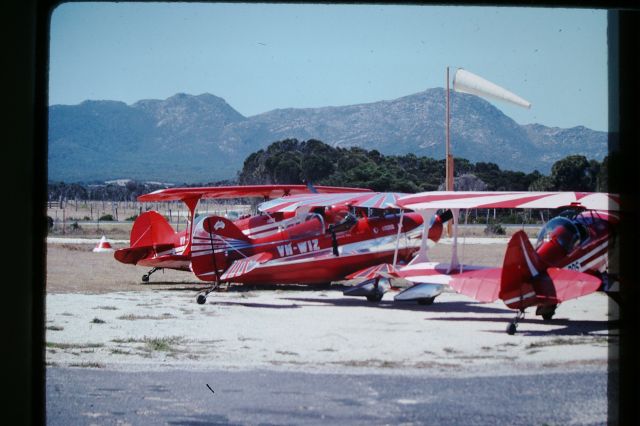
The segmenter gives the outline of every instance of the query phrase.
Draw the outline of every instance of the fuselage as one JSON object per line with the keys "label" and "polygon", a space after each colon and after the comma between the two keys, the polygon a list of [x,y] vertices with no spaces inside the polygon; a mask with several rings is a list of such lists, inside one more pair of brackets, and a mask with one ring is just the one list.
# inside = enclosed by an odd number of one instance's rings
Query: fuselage
{"label": "fuselage", "polygon": [[615,235],[615,227],[618,222],[618,218],[610,213],[601,211],[590,211],[580,213],[572,217],[557,217],[548,222],[541,230],[538,239],[536,250],[541,259],[549,266],[569,269],[599,275],[607,271],[608,265],[608,250]]}
{"label": "fuselage", "polygon": [[[376,264],[393,261],[397,251],[397,261],[407,261],[419,247],[419,241],[407,239],[407,233],[421,226],[424,221],[419,214],[407,213],[402,216],[398,213],[368,217],[356,217],[352,215],[336,222],[320,214],[310,214],[281,221],[277,230],[261,238],[243,238],[224,233],[222,228],[209,234],[204,224],[197,225],[194,235],[193,257],[197,264],[194,271],[200,279],[211,281],[217,280],[246,283],[316,283],[343,280],[348,274]],[[437,222],[430,230],[429,237],[437,241],[442,231],[441,222]],[[260,267],[255,267],[254,260],[260,263]],[[213,274],[213,268],[217,268],[218,274]]]}

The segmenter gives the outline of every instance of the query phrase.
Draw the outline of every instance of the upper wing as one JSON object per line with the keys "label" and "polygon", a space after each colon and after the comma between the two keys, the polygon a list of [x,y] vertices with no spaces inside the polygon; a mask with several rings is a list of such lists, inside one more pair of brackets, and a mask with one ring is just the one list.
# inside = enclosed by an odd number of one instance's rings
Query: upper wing
{"label": "upper wing", "polygon": [[439,209],[503,208],[548,208],[553,209],[568,206],[582,207],[589,210],[601,210],[616,211],[620,210],[620,199],[619,194],[578,192],[500,192],[433,191],[420,193],[406,196],[399,199],[397,205],[402,208],[414,210]]}
{"label": "upper wing", "polygon": [[324,207],[334,205],[347,205],[355,207],[372,208],[385,208],[390,207],[397,208],[396,204],[399,199],[407,194],[403,193],[385,192],[378,192],[358,193],[350,191],[348,192],[325,194],[308,194],[294,195],[280,198],[265,202],[258,206],[259,210],[267,213],[286,212],[293,212],[303,207],[309,209],[316,207]]}
{"label": "upper wing", "polygon": [[[270,198],[281,197],[286,195],[303,194],[311,193],[311,189],[306,185],[249,185],[247,186],[233,186],[178,188],[173,188],[163,189],[139,196],[138,200],[144,202],[171,201],[182,201],[190,199],[198,199],[205,198],[218,199],[252,197],[261,197]],[[368,189],[337,187],[327,186],[317,186],[313,188],[319,193],[351,192],[356,193],[361,193],[372,192]]]}

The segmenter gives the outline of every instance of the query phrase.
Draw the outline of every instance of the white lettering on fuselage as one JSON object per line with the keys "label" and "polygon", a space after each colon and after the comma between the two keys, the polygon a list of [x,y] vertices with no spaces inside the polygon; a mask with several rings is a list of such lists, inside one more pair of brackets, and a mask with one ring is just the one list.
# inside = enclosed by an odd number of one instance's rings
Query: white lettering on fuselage
{"label": "white lettering on fuselage", "polygon": [[317,238],[312,240],[304,241],[297,243],[297,247],[299,251],[301,254],[313,251],[317,251],[319,250],[319,246]]}
{"label": "white lettering on fuselage", "polygon": [[303,254],[320,250],[319,243],[319,239],[314,239],[298,242],[294,247],[291,243],[284,245],[277,246],[278,254],[279,252],[280,257],[289,256],[293,255],[294,250],[298,250],[299,254]]}
{"label": "white lettering on fuselage", "polygon": [[280,257],[289,256],[293,255],[293,250],[292,245],[290,242],[289,244],[277,246],[278,254],[279,252]]}

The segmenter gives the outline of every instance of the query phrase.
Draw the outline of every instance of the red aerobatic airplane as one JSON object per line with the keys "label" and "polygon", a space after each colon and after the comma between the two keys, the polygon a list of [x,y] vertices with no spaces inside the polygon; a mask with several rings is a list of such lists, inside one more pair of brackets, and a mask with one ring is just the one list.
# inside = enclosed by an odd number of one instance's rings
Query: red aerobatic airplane
{"label": "red aerobatic airplane", "polygon": [[[564,301],[602,290],[617,300],[617,278],[608,272],[608,250],[615,240],[615,230],[619,220],[619,197],[615,194],[567,192],[428,192],[403,197],[396,202],[399,207],[418,212],[427,218],[440,209],[449,208],[453,211],[454,225],[454,240],[451,264],[430,262],[427,256],[425,243],[417,256],[407,266],[378,271],[364,283],[344,294],[369,296],[383,293],[391,287],[390,281],[398,280],[413,285],[396,296],[395,300],[417,300],[430,304],[447,284],[458,292],[483,302],[490,302],[500,299],[510,308],[518,311],[516,317],[507,328],[508,334],[514,334],[519,320],[527,307],[536,306],[536,313],[548,321],[554,315],[557,305]],[[457,220],[459,209],[525,208],[566,209],[562,214],[546,223],[540,231],[535,249],[523,231],[516,232],[508,244],[502,267],[496,268],[459,264],[457,256]]]}
{"label": "red aerobatic airplane", "polygon": [[[158,190],[138,197],[138,201],[147,202],[181,201],[185,203],[189,211],[188,225],[184,231],[176,232],[163,216],[155,211],[147,211],[135,219],[130,235],[130,247],[118,250],[114,254],[115,259],[123,263],[144,266],[152,268],[148,273],[142,276],[142,282],[148,282],[151,274],[163,268],[190,271],[191,255],[191,227],[199,199],[226,199],[260,197],[266,199],[313,193],[321,194],[343,192],[366,193],[371,191],[367,189],[303,185],[281,185],[261,185],[175,188]],[[274,223],[294,215],[290,214],[263,214],[240,219],[234,222],[241,231],[249,236],[259,233],[268,232],[276,227]]]}
{"label": "red aerobatic airplane", "polygon": [[[423,224],[422,215],[388,209],[404,194],[390,193],[343,193],[323,195],[315,194],[286,197],[261,204],[258,208],[265,214],[296,214],[292,217],[278,222],[278,229],[249,236],[226,218],[214,216],[203,217],[197,220],[193,229],[191,253],[192,270],[200,280],[216,282],[212,288],[198,295],[197,303],[205,304],[207,295],[221,283],[280,284],[293,283],[308,284],[323,283],[345,279],[349,275],[382,263],[407,260],[419,248],[410,237],[411,232],[417,230]],[[448,219],[435,216],[427,237],[437,242],[442,232],[442,222]]]}

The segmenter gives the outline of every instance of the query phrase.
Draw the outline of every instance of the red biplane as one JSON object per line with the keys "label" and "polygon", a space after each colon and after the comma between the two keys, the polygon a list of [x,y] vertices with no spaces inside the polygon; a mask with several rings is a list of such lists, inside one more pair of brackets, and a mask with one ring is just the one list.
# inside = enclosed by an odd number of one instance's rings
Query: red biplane
{"label": "red biplane", "polygon": [[[378,272],[368,281],[349,291],[363,295],[384,293],[395,279],[412,285],[396,296],[395,300],[416,300],[430,304],[446,285],[481,302],[490,302],[500,299],[511,309],[517,310],[517,315],[507,328],[509,334],[515,333],[518,322],[527,307],[536,306],[536,314],[550,321],[561,302],[602,290],[616,299],[617,291],[617,278],[608,273],[608,250],[615,240],[615,230],[618,223],[619,197],[615,194],[567,192],[430,192],[406,196],[398,200],[397,206],[420,213],[427,218],[440,209],[447,208],[453,210],[454,238],[451,263],[431,263],[427,256],[425,243],[415,258],[406,266]],[[530,209],[566,209],[563,213],[547,222],[541,230],[534,248],[523,230],[516,232],[509,241],[501,269],[458,263],[457,250],[457,217],[460,209],[486,209],[490,208]]]}
{"label": "red biplane", "polygon": [[[390,193],[343,193],[322,195],[317,194],[286,197],[261,204],[258,208],[265,214],[295,214],[291,217],[278,222],[278,229],[248,236],[232,222],[223,217],[209,216],[198,219],[193,228],[191,252],[192,270],[200,280],[216,282],[213,287],[197,296],[197,303],[205,303],[207,295],[222,283],[279,284],[295,283],[304,284],[323,283],[345,279],[349,275],[367,268],[392,261],[399,262],[408,260],[418,248],[417,239],[411,239],[411,232],[419,230],[423,222],[421,214],[405,213],[390,207],[404,194]],[[436,216],[427,237],[437,242],[442,232],[442,223],[445,219]]]}
{"label": "red biplane", "polygon": [[[195,187],[189,188],[172,188],[159,190],[138,197],[138,201],[149,202],[183,201],[190,212],[186,228],[178,233],[159,212],[153,211],[144,212],[135,220],[130,235],[130,247],[118,250],[114,254],[115,259],[123,263],[150,267],[150,271],[142,276],[142,282],[148,282],[151,274],[164,268],[190,271],[191,255],[190,257],[192,225],[199,199],[226,199],[259,197],[265,199],[302,194],[316,193],[321,194],[347,191],[356,193],[371,192],[367,189],[303,185],[252,185],[246,186]],[[262,214],[239,219],[234,222],[237,227],[248,236],[268,232],[278,227],[274,223],[294,215],[274,213],[270,215]]]}

